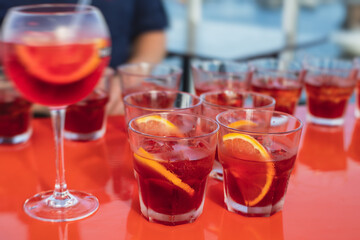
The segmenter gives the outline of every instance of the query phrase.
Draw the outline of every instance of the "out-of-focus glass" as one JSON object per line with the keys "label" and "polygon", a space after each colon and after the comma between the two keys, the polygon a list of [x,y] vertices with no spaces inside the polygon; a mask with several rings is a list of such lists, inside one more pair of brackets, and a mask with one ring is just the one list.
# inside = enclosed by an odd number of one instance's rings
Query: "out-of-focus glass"
{"label": "out-of-focus glass", "polygon": [[356,83],[357,70],[354,69],[351,61],[336,59],[330,59],[307,57],[304,63],[304,67],[307,72],[305,78],[305,83],[307,99],[307,120],[315,124],[331,126],[338,126],[344,124],[344,116],[347,108],[348,102],[354,90]]}
{"label": "out-of-focus glass", "polygon": [[265,58],[252,61],[249,63],[253,73],[251,81],[251,90],[257,92],[271,96],[276,100],[275,110],[285,112],[290,114],[294,114],[298,102],[301,95],[302,89],[304,82],[305,72],[299,62],[295,61],[280,60],[272,58]]}
{"label": "out-of-focus glass", "polygon": [[231,61],[209,60],[194,60],[191,65],[193,82],[194,83],[195,93],[199,96],[203,93],[211,91],[222,90],[248,90],[251,76],[249,69],[249,65],[247,63]]}
{"label": "out-of-focus glass", "polygon": [[102,78],[99,83],[89,95],[82,100],[78,102],[67,107],[66,111],[65,124],[65,130],[64,135],[65,139],[76,141],[87,141],[96,140],[104,136],[106,129],[107,115],[106,110],[106,106],[109,100],[109,96],[111,79],[114,75],[114,71],[108,67],[104,73]]}
{"label": "out-of-focus glass", "polygon": [[0,70],[0,144],[16,144],[26,142],[30,137],[32,133],[32,129],[31,124],[32,115],[31,108],[32,104],[21,96],[21,95],[14,87],[11,81],[9,81],[6,75],[5,76],[1,67]]}

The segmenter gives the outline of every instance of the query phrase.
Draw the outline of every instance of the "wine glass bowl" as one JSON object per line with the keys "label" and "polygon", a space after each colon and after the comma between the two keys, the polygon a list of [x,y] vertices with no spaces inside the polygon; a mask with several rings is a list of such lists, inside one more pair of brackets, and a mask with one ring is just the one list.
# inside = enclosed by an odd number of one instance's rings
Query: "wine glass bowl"
{"label": "wine glass bowl", "polygon": [[3,60],[6,74],[10,76],[16,87],[25,97],[32,102],[44,105],[50,108],[55,138],[56,162],[56,175],[55,190],[39,193],[27,200],[24,205],[25,212],[32,217],[44,221],[58,222],[78,220],[87,217],[96,211],[99,205],[96,197],[84,192],[68,190],[65,178],[65,172],[63,150],[64,123],[66,106],[76,103],[88,95],[94,88],[108,64],[110,59],[110,38],[108,29],[102,15],[98,9],[92,6],[71,4],[40,4],[36,5],[19,6],[9,9],[5,17],[2,27],[2,38],[4,54]]}

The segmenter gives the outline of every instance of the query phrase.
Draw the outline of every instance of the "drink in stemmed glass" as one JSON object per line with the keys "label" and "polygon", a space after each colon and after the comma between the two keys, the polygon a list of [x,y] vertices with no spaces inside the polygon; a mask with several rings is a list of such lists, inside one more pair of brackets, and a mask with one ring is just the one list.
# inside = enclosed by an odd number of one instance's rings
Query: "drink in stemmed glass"
{"label": "drink in stemmed glass", "polygon": [[24,205],[25,212],[32,217],[40,220],[56,222],[77,220],[89,216],[98,209],[98,200],[90,194],[82,192],[68,190],[65,178],[65,173],[63,151],[63,137],[65,113],[66,107],[79,101],[88,95],[97,83],[109,61],[109,49],[110,45],[109,34],[106,24],[101,14],[95,7],[71,4],[46,4],[38,5],[19,6],[9,9],[3,23],[2,30],[2,38],[4,50],[4,65],[6,73],[10,76],[18,90],[30,101],[50,107],[54,130],[56,147],[56,181],[54,190],[40,193],[27,200]]}

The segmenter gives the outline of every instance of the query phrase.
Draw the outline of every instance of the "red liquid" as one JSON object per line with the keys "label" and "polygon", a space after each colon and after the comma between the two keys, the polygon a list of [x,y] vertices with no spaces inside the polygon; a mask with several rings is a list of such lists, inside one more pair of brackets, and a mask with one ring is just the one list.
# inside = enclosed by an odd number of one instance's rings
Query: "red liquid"
{"label": "red liquid", "polygon": [[276,100],[275,109],[276,111],[280,111],[288,113],[293,114],[297,105],[299,98],[301,94],[302,86],[301,82],[298,82],[281,78],[276,79],[266,79],[266,81],[263,79],[257,79],[253,80],[251,87],[253,91],[267,95],[272,96]]}
{"label": "red liquid", "polygon": [[101,49],[93,43],[83,44],[52,45],[31,46],[27,45],[4,43],[5,53],[5,69],[18,88],[28,100],[44,105],[53,107],[70,105],[80,100],[90,93],[100,78],[105,67],[108,65],[109,57],[100,58],[99,53]]}
{"label": "red liquid", "polygon": [[307,92],[308,98],[308,108],[310,113],[314,116],[324,118],[338,118],[342,117],[344,113],[349,99],[353,91],[354,87],[353,85],[339,85],[341,84],[334,85],[318,84],[314,81],[310,81],[305,84]]}
{"label": "red liquid", "polygon": [[[211,170],[214,157],[212,153],[202,144],[192,147],[177,147],[171,143],[160,146],[150,140],[144,149],[152,154],[164,152],[156,155],[157,157],[166,160],[160,162],[167,170],[174,174],[194,190],[193,195],[178,186],[175,185],[158,172],[151,168],[134,159],[134,167],[138,177],[139,189],[142,200],[147,209],[150,209],[158,213],[168,215],[176,215],[188,213],[198,209],[203,201],[207,177]],[[172,224],[168,222],[161,222],[165,224]],[[180,224],[183,222],[171,223],[174,224]],[[189,221],[184,221],[184,223]]]}
{"label": "red liquid", "polygon": [[20,96],[13,90],[0,90],[0,137],[12,137],[24,133],[29,129],[30,124],[30,120],[31,112],[30,114],[31,103],[26,100]]}
{"label": "red liquid", "polygon": [[[268,216],[273,214],[280,210],[280,209],[273,207],[282,200],[283,200],[287,187],[290,174],[293,168],[296,157],[296,155],[290,153],[286,149],[282,149],[270,153],[274,162],[254,161],[244,160],[233,156],[224,151],[220,152],[219,153],[220,162],[222,163],[224,171],[225,191],[228,198],[230,198],[238,204],[249,207],[260,207],[271,206],[272,208],[268,214],[256,213],[251,213],[237,212],[240,214],[251,216]],[[269,168],[273,168],[273,174],[274,173],[270,187],[264,197],[256,204],[248,206],[247,202],[251,201],[257,194],[259,190],[254,188],[254,183],[262,181],[269,172]]]}
{"label": "red liquid", "polygon": [[227,80],[223,80],[218,80],[211,82],[207,82],[195,83],[195,91],[198,96],[206,92],[212,91],[227,90],[225,89],[234,90],[247,90],[248,88],[248,83],[247,81],[239,82]]}
{"label": "red liquid", "polygon": [[87,97],[83,100],[75,104],[68,106],[66,110],[65,130],[70,132],[79,133],[90,133],[95,132],[101,129],[105,120],[105,115],[106,111],[105,107],[108,101],[108,95],[104,91],[100,90],[95,90]]}

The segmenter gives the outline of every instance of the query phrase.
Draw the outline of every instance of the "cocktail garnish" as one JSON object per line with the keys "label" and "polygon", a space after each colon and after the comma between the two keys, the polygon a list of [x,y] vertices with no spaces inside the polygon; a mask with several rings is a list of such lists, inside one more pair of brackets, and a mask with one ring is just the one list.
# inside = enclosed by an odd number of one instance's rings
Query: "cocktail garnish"
{"label": "cocktail garnish", "polygon": [[257,126],[257,123],[254,122],[249,120],[241,120],[234,122],[228,125],[228,127],[237,129],[244,126]]}
{"label": "cocktail garnish", "polygon": [[[261,174],[254,176],[254,179],[250,182],[248,178],[245,182],[249,182],[252,184],[246,187],[252,188],[251,196],[249,195],[245,202],[248,206],[254,206],[262,200],[269,190],[271,186],[275,170],[271,163],[272,162],[265,162],[270,159],[270,155],[264,146],[251,136],[245,134],[235,133],[230,133],[223,136],[223,140],[224,146],[227,150],[232,155],[245,160],[256,161],[260,162],[264,160],[264,164],[266,167],[266,176],[262,176]],[[236,171],[230,171],[238,180],[242,178],[241,174]]]}
{"label": "cocktail garnish", "polygon": [[166,119],[158,115],[151,115],[153,116],[148,116],[137,119],[135,123],[136,123],[143,133],[159,136],[167,136],[182,137],[183,135],[178,127],[176,127],[173,123]]}
{"label": "cocktail garnish", "polygon": [[49,40],[41,45],[33,45],[34,40],[36,43],[39,39],[25,39],[25,45],[16,45],[16,52],[20,62],[24,65],[28,72],[44,81],[59,84],[65,84],[78,81],[90,74],[98,67],[101,61],[99,53],[101,49],[107,46],[107,41],[103,39],[98,39],[92,43],[75,43],[72,45],[58,45]]}
{"label": "cocktail garnish", "polygon": [[167,169],[160,163],[159,164],[158,159],[154,158],[156,157],[150,153],[149,153],[141,147],[140,147],[137,152],[138,153],[134,153],[134,158],[140,163],[147,166],[157,172],[163,176],[172,183],[186,192],[191,196],[195,193],[194,189],[190,187],[187,183],[185,183],[174,173],[173,173]]}

